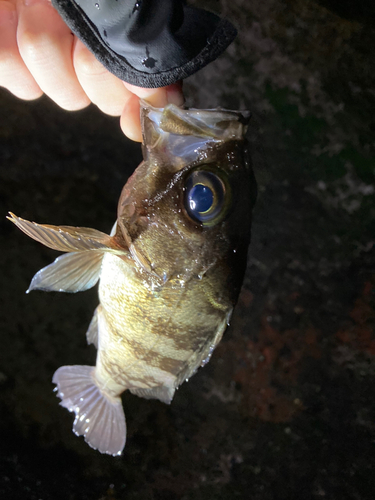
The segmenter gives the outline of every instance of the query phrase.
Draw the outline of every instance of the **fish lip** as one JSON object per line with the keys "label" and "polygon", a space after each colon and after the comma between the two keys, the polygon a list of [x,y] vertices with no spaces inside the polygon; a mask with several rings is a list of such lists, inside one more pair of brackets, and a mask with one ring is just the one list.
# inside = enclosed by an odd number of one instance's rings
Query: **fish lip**
{"label": "fish lip", "polygon": [[178,106],[172,103],[168,103],[165,107],[157,107],[153,106],[143,99],[139,99],[141,109],[142,108],[149,109],[157,111],[162,111],[168,108],[175,108],[182,111],[205,112],[219,112],[231,114],[241,117],[241,114],[244,119],[251,118],[252,114],[251,110],[234,110],[226,108],[221,107],[213,108],[207,108],[203,109],[199,108],[190,108],[184,105],[182,106]]}
{"label": "fish lip", "polygon": [[[246,132],[246,128],[251,118],[252,114],[250,110],[232,110],[219,107],[217,108],[206,109],[188,108],[185,106],[178,106],[172,103],[168,104],[163,108],[158,108],[153,106],[142,99],[140,101],[142,130],[146,131],[146,119],[148,118],[153,124],[154,129],[160,136],[164,133],[172,133],[178,135],[190,135],[198,137],[205,137],[220,140],[228,140],[228,136],[222,132],[232,129],[233,134],[238,138],[243,137]],[[170,122],[170,117],[185,125],[183,132],[172,131],[165,128],[165,124]],[[226,122],[229,126],[223,128],[219,125]],[[243,126],[242,127],[234,126],[235,122]],[[148,140],[143,140],[147,147]],[[165,121],[163,125],[162,121],[164,117]],[[190,128],[190,133],[186,131]],[[207,120],[208,116],[211,119]]]}

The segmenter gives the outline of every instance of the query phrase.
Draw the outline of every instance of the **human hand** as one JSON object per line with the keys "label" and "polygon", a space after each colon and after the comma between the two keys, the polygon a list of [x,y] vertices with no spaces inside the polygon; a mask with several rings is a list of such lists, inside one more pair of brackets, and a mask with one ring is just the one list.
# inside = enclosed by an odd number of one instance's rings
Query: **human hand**
{"label": "human hand", "polygon": [[38,98],[44,93],[64,109],[73,111],[85,108],[92,102],[105,113],[112,116],[120,116],[120,125],[125,135],[135,141],[142,141],[139,113],[139,98],[144,99],[152,105],[158,107],[164,107],[168,102],[180,105],[184,102],[181,85],[175,84],[166,87],[155,89],[140,88],[122,81],[106,70],[82,42],[73,35],[51,4],[50,0],[0,0],[0,86],[4,87],[21,99],[30,100]]}

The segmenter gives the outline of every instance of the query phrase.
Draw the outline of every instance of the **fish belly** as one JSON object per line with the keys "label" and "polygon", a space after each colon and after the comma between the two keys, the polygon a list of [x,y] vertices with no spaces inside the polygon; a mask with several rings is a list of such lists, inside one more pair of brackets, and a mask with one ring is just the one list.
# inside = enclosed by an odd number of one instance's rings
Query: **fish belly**
{"label": "fish belly", "polygon": [[102,313],[99,323],[97,372],[99,377],[106,383],[126,389],[151,389],[157,387],[166,387],[174,390],[182,381],[190,376],[212,351],[219,341],[226,326],[227,312],[216,310],[205,298],[198,284],[189,288],[175,288],[167,284],[159,291],[152,291],[143,283],[142,276],[133,266],[116,256],[107,253],[103,260],[99,289],[99,295]]}

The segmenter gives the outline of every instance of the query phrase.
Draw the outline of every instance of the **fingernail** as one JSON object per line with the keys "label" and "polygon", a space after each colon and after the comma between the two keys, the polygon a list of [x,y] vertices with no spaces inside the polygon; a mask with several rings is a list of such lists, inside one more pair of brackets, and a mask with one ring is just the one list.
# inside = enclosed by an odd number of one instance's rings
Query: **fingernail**
{"label": "fingernail", "polygon": [[167,87],[167,102],[174,105],[181,106],[185,103],[185,99],[183,94],[182,92],[182,88],[181,84],[177,83],[171,85]]}

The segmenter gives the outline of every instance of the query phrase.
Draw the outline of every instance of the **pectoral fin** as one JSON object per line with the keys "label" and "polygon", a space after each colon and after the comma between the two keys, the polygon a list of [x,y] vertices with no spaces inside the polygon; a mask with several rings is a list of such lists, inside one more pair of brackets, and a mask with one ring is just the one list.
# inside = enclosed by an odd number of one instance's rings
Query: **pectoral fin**
{"label": "pectoral fin", "polygon": [[99,279],[102,261],[105,251],[118,255],[122,258],[129,256],[129,250],[118,245],[111,236],[93,229],[67,226],[58,226],[39,224],[25,220],[11,213],[9,220],[30,237],[50,248],[68,253],[59,257],[50,265],[42,269],[34,276],[27,292],[37,289],[48,291],[61,291],[73,293],[86,290],[94,286]]}
{"label": "pectoral fin", "polygon": [[102,250],[94,250],[90,251],[74,252],[64,254],[60,256],[51,264],[38,271],[33,278],[27,292],[34,290],[69,292],[73,293],[86,290],[93,287],[98,281],[100,274],[102,260],[105,252]]}
{"label": "pectoral fin", "polygon": [[112,249],[117,248],[114,244],[112,238],[108,235],[99,231],[89,228],[85,228],[66,226],[58,226],[43,224],[39,224],[25,220],[17,216],[10,212],[10,217],[6,217],[26,234],[30,237],[50,248],[65,252],[74,252],[110,248]]}

